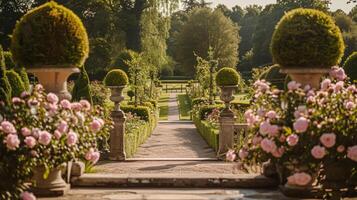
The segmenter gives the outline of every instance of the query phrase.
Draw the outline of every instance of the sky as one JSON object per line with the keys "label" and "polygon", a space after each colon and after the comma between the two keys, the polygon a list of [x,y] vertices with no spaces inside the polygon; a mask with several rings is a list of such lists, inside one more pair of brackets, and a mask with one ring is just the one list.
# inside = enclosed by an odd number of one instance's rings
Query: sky
{"label": "sky", "polygon": [[[212,5],[215,6],[218,4],[225,4],[226,6],[231,8],[232,7],[236,5],[238,5],[244,8],[245,6],[253,4],[264,5],[262,6],[269,4],[274,3],[277,1],[275,0],[207,0],[210,1],[214,4]],[[330,6],[331,10],[334,11],[338,9],[341,9],[345,11],[346,12],[348,12],[357,4],[355,3],[346,4],[347,0],[331,0],[332,4]]]}

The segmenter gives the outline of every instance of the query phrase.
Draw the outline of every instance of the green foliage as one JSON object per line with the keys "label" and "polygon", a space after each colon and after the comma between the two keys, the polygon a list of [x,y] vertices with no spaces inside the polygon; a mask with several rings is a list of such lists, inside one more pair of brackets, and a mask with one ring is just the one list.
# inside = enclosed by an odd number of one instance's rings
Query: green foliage
{"label": "green foliage", "polygon": [[28,75],[25,68],[21,67],[23,68],[16,68],[15,70],[19,75],[20,76],[23,83],[26,91],[28,91],[30,88],[30,82],[28,76]]}
{"label": "green foliage", "polygon": [[20,21],[16,25],[12,38],[11,50],[14,59],[19,66],[34,67],[39,67],[47,65],[63,65],[63,67],[82,66],[85,60],[88,56],[89,46],[87,33],[80,19],[70,10],[52,1],[32,10],[22,17]]}
{"label": "green foliage", "polygon": [[240,77],[240,76],[236,70],[232,68],[225,67],[221,69],[217,72],[216,78],[216,82],[218,86],[231,86],[238,85],[239,82],[241,78]]}
{"label": "green foliage", "polygon": [[131,102],[132,100],[132,99],[135,95],[134,91],[133,90],[129,90],[128,89],[127,94],[130,98]]}
{"label": "green foliage", "polygon": [[89,56],[86,62],[85,61],[85,66],[86,70],[91,77],[98,78],[98,79],[103,77],[99,77],[107,72],[106,71],[106,70],[110,65],[112,61],[112,47],[110,43],[104,38],[92,38],[94,39],[90,39],[90,51]]}
{"label": "green foliage", "polygon": [[272,65],[261,75],[260,79],[264,79],[269,82],[273,85],[275,85],[278,89],[283,90],[285,85],[285,81],[287,76],[286,74],[280,73],[280,71],[281,67],[278,65]]}
{"label": "green foliage", "polygon": [[202,106],[199,108],[199,112],[198,113],[201,120],[202,120],[206,119],[209,114],[211,114],[214,109],[224,110],[223,109],[225,108],[224,104],[217,104],[213,105],[206,105]]}
{"label": "green foliage", "polygon": [[13,60],[11,52],[7,51],[4,51],[5,65],[6,69],[13,69],[15,68],[15,64]]}
{"label": "green foliage", "polygon": [[76,81],[72,91],[72,100],[75,101],[79,101],[83,99],[88,100],[92,105],[93,103],[92,96],[91,94],[90,81],[87,73],[84,67],[82,67],[81,70],[81,72]]}
{"label": "green foliage", "polygon": [[328,68],[338,64],[342,57],[344,50],[344,42],[340,30],[335,24],[332,18],[323,12],[311,9],[297,9],[287,13],[280,21],[274,33],[271,45],[272,54],[275,62],[286,68],[293,67],[313,67]]}
{"label": "green foliage", "polygon": [[195,116],[193,116],[193,120],[197,129],[197,130],[203,138],[204,138],[208,145],[217,151],[219,146],[219,130],[211,125],[210,123],[204,120],[202,120]]}
{"label": "green foliage", "polygon": [[0,101],[2,101],[6,104],[10,103],[11,95],[11,86],[8,79],[6,75],[5,60],[4,58],[2,46],[0,44]]}
{"label": "green foliage", "polygon": [[128,62],[130,62],[132,60],[136,53],[134,51],[128,50],[124,50],[120,52],[118,56],[114,62],[114,63],[111,68],[117,68],[122,70],[128,74],[129,74],[129,70],[130,66],[129,67]]}
{"label": "green foliage", "polygon": [[357,52],[353,52],[347,59],[343,65],[345,72],[349,78],[353,81],[357,81]]}
{"label": "green foliage", "polygon": [[208,103],[208,99],[204,97],[198,97],[200,98],[196,98],[192,99],[191,103],[192,107],[196,106],[197,105],[204,104]]}
{"label": "green foliage", "polygon": [[132,105],[122,105],[121,108],[125,113],[130,113],[134,114],[139,117],[143,120],[148,121],[150,121],[150,108],[149,108],[145,106],[136,106],[136,107]]}
{"label": "green foliage", "polygon": [[[151,102],[147,101],[149,102],[142,102],[138,105],[143,106],[148,108],[152,111],[154,111],[156,108],[155,104]],[[128,102],[127,105],[135,105],[135,102]]]}
{"label": "green foliage", "polygon": [[14,97],[20,97],[21,94],[24,90],[25,92],[25,86],[21,78],[17,72],[13,70],[7,70],[6,73],[6,75],[8,79],[11,86],[11,96]]}
{"label": "green foliage", "polygon": [[128,78],[126,74],[123,70],[118,69],[114,69],[114,70],[109,71],[104,80],[104,84],[107,86],[124,86],[128,84]]}

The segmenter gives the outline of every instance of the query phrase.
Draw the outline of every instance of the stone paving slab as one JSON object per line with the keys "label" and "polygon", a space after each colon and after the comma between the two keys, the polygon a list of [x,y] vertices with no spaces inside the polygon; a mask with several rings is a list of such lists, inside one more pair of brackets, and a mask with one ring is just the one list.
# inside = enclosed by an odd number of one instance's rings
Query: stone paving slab
{"label": "stone paving slab", "polygon": [[175,93],[170,93],[168,105],[168,120],[171,121],[179,121],[179,109],[177,99],[177,94]]}
{"label": "stone paving slab", "polygon": [[[290,198],[284,197],[279,191],[275,190],[263,190],[231,189],[181,189],[177,188],[173,189],[167,189],[163,188],[157,189],[106,189],[104,188],[99,190],[91,188],[77,188],[71,190],[69,194],[64,197],[59,197],[54,199],[61,200],[264,200],[297,200]],[[39,198],[42,200],[51,200],[55,198]]]}

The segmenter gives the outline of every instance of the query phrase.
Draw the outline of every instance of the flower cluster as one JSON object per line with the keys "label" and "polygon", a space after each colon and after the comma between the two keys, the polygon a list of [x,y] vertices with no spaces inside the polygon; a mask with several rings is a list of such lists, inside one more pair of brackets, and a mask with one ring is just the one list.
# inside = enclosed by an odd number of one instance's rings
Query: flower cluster
{"label": "flower cluster", "polygon": [[[348,162],[352,166],[356,166],[357,159],[357,137],[356,133],[357,127],[357,90],[355,85],[349,83],[346,79],[347,77],[342,68],[333,67],[330,74],[331,77],[323,80],[319,89],[313,89],[309,85],[303,86],[299,83],[292,81],[288,84],[286,91],[281,91],[271,87],[269,83],[259,80],[254,85],[256,90],[252,106],[245,114],[246,120],[250,129],[250,133],[245,143],[240,145],[240,147],[237,151],[239,159],[244,163],[251,164],[254,162],[264,162],[270,160],[274,163],[278,164],[287,168],[291,175],[287,179],[289,184],[302,186],[311,182],[311,176],[319,172],[319,168],[325,163],[342,160]],[[234,156],[229,155],[230,159]]]}

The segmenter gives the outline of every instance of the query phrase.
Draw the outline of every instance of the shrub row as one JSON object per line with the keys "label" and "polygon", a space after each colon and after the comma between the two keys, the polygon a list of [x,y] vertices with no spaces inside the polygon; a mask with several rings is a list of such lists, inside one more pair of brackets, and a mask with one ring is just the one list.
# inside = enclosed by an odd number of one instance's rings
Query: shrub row
{"label": "shrub row", "polygon": [[196,116],[193,116],[193,121],[197,129],[200,134],[205,140],[210,147],[211,147],[216,151],[218,150],[219,144],[219,129],[217,129],[213,127],[206,121],[202,120]]}
{"label": "shrub row", "polygon": [[212,105],[205,105],[200,107],[199,109],[199,113],[198,115],[201,120],[207,119],[206,118],[207,116],[212,113],[213,110],[216,109],[222,110],[225,106],[224,104],[216,104]]}
{"label": "shrub row", "polygon": [[130,113],[134,114],[139,117],[143,120],[148,122],[149,121],[150,121],[151,116],[151,112],[149,107],[145,106],[139,106],[135,107],[134,105],[122,105],[121,108],[125,113]]}

